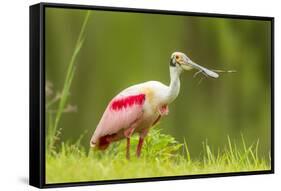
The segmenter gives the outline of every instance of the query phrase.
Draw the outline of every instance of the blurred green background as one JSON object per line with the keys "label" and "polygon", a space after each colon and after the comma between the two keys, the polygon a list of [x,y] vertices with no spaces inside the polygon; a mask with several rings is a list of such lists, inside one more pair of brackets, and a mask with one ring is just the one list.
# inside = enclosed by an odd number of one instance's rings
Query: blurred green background
{"label": "blurred green background", "polygon": [[[270,90],[271,36],[271,26],[270,21],[215,18],[192,16],[183,16],[152,14],[100,11],[91,11],[92,13],[85,31],[86,37],[77,60],[77,67],[70,92],[69,103],[77,107],[77,111],[64,113],[58,127],[62,129],[62,141],[74,142],[83,134],[82,144],[88,149],[90,138],[96,127],[107,105],[112,98],[123,89],[131,85],[151,80],[157,80],[169,85],[169,61],[171,54],[175,51],[185,52],[194,62],[211,69],[236,70],[236,73],[221,73],[219,79],[204,79],[199,83],[201,77],[192,78],[195,71],[185,72],[181,77],[181,90],[177,99],[170,106],[170,113],[158,125],[164,133],[171,134],[182,143],[184,138],[188,142],[191,155],[199,157],[202,150],[202,142],[207,141],[214,149],[224,146],[227,142],[227,135],[240,146],[242,133],[247,144],[255,143],[259,138],[261,153],[267,156],[270,151],[271,95]],[[72,54],[87,10],[52,8],[46,8],[46,80],[52,83],[53,94],[47,97],[47,103],[62,89],[68,65]],[[52,110],[56,112],[56,105]]]}

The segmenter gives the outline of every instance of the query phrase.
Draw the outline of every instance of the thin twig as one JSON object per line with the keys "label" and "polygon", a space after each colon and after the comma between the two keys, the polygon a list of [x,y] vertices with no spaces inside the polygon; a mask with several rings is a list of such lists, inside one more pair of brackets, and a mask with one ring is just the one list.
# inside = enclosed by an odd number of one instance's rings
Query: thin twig
{"label": "thin twig", "polygon": [[201,70],[197,71],[193,76],[194,79],[198,74],[202,72]]}
{"label": "thin twig", "polygon": [[212,71],[220,73],[235,73],[238,71],[234,70],[212,70]]}
{"label": "thin twig", "polygon": [[204,78],[205,80],[206,78],[205,74],[204,76],[201,77],[197,84],[198,85],[200,85]]}

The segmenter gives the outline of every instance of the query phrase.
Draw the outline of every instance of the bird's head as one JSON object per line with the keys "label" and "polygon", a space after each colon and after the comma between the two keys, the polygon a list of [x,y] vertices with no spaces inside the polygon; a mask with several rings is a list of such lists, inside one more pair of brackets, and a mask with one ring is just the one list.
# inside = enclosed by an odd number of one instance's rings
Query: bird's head
{"label": "bird's head", "polygon": [[194,62],[183,53],[179,52],[174,52],[171,56],[170,63],[170,67],[176,67],[176,68],[181,71],[184,70],[190,71],[188,70],[196,69],[203,73],[204,75],[209,76],[214,78],[218,78],[219,76],[218,74],[206,68],[199,65]]}

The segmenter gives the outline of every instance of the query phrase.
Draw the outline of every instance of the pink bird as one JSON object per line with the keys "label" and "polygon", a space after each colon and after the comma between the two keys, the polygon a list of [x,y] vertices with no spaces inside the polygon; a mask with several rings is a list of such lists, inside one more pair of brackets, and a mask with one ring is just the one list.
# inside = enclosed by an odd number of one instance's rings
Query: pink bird
{"label": "pink bird", "polygon": [[150,81],[135,85],[132,86],[122,91],[110,101],[90,141],[90,146],[102,150],[106,149],[111,143],[125,138],[127,139],[126,156],[129,160],[130,156],[130,137],[135,133],[139,133],[139,140],[135,156],[140,157],[144,139],[147,135],[150,128],[154,126],[159,121],[161,117],[167,115],[169,111],[167,106],[174,101],[178,95],[180,90],[180,74],[185,70],[190,70],[194,68],[206,76],[209,76],[215,78],[219,78],[218,74],[195,63],[183,53],[179,52],[176,52],[172,54],[170,61],[170,85],[167,86],[157,81]]}

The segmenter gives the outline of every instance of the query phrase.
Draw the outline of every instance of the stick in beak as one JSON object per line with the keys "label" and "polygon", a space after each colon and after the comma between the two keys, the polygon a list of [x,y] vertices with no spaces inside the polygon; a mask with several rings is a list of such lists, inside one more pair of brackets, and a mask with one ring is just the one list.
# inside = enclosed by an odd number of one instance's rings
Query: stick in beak
{"label": "stick in beak", "polygon": [[197,64],[191,60],[189,58],[188,63],[192,68],[196,68],[197,69],[205,75],[208,76],[215,78],[218,78],[219,76],[217,73],[210,70]]}

